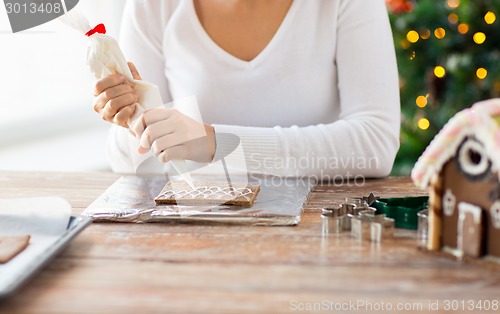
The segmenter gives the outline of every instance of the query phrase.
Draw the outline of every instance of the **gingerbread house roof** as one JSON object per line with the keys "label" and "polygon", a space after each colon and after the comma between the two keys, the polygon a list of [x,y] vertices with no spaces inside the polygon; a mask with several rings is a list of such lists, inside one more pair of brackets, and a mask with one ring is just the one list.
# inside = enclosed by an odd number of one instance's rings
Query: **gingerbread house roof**
{"label": "gingerbread house roof", "polygon": [[456,154],[459,146],[465,137],[474,135],[483,145],[492,162],[492,171],[497,171],[500,177],[500,134],[500,98],[496,98],[476,103],[470,108],[464,110],[456,114],[443,128],[435,137],[419,159],[412,171],[411,177],[414,182],[419,188],[423,189],[427,188],[433,175],[440,172],[445,163]]}

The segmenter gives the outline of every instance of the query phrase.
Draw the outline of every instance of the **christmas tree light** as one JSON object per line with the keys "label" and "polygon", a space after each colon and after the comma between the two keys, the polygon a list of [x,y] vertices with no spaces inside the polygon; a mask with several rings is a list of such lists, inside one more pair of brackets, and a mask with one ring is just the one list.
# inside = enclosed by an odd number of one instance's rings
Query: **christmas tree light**
{"label": "christmas tree light", "polygon": [[435,28],[434,34],[436,38],[441,39],[445,37],[446,33],[446,31],[442,28],[437,28],[436,30]]}
{"label": "christmas tree light", "polygon": [[452,13],[448,15],[448,20],[451,24],[455,24],[457,23],[459,19],[457,14],[453,13]]}
{"label": "christmas tree light", "polygon": [[446,74],[446,70],[441,66],[436,66],[434,69],[434,75],[439,78],[443,78]]}
{"label": "christmas tree light", "polygon": [[488,74],[486,69],[482,68],[478,68],[480,69],[477,69],[476,74],[479,79],[483,79],[486,78],[487,74]]}
{"label": "christmas tree light", "polygon": [[451,8],[457,8],[459,6],[460,2],[459,0],[448,0],[448,6]]}
{"label": "christmas tree light", "polygon": [[416,31],[412,30],[408,32],[406,37],[407,39],[410,43],[414,43],[418,41],[419,39],[419,35]]}
{"label": "christmas tree light", "polygon": [[420,118],[422,119],[419,119],[418,123],[418,127],[422,130],[427,130],[429,128],[430,124],[429,120],[425,118]]}
{"label": "christmas tree light", "polygon": [[484,43],[486,39],[486,35],[482,32],[478,32],[474,34],[473,39],[476,44],[482,44]]}
{"label": "christmas tree light", "polygon": [[427,105],[427,98],[424,96],[418,96],[416,100],[416,103],[418,107],[423,108]]}
{"label": "christmas tree light", "polygon": [[490,11],[485,14],[484,19],[487,24],[492,24],[494,23],[496,19],[496,15],[492,12]]}
{"label": "christmas tree light", "polygon": [[468,32],[469,28],[468,24],[462,23],[458,26],[458,32],[462,34],[466,34]]}

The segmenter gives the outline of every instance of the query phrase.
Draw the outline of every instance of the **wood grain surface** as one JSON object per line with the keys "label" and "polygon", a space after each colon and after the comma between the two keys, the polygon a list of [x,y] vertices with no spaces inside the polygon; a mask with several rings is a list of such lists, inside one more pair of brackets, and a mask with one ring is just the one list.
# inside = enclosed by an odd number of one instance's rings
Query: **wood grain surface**
{"label": "wood grain surface", "polygon": [[[269,227],[175,224],[118,224],[108,223],[94,224],[77,237],[66,250],[15,295],[0,303],[0,313],[301,313],[309,309],[324,313],[373,313],[379,306],[397,313],[451,313],[444,308],[448,303],[464,313],[499,313],[500,309],[494,310],[477,309],[478,302],[497,304],[500,300],[500,272],[424,253],[417,249],[416,231],[396,229],[395,238],[379,244],[355,240],[346,233],[326,236],[321,235],[321,208],[338,204],[345,196],[362,196],[372,192],[381,197],[426,195],[414,187],[409,178],[388,178],[379,180],[368,180],[363,184],[350,182],[321,184],[315,187],[306,205],[301,223],[294,227]],[[117,179],[118,175],[106,173],[0,173],[0,197],[60,196],[72,203],[74,214],[79,214],[110,185]],[[469,300],[473,300],[477,306],[471,311]],[[430,308],[438,304],[437,310]]]}

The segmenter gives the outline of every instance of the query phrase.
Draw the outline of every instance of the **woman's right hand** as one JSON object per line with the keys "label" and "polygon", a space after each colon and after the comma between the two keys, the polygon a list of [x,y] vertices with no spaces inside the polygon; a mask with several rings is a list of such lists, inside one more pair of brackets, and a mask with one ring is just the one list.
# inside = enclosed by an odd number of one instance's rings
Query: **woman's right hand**
{"label": "woman's right hand", "polygon": [[[107,121],[126,128],[129,127],[128,122],[135,112],[137,106],[136,103],[139,99],[135,92],[134,88],[129,84],[124,76],[120,74],[112,74],[96,81],[94,88],[95,101],[93,107],[96,112],[100,114],[103,120]],[[141,79],[135,66],[131,63],[128,64],[132,72],[134,79]]]}

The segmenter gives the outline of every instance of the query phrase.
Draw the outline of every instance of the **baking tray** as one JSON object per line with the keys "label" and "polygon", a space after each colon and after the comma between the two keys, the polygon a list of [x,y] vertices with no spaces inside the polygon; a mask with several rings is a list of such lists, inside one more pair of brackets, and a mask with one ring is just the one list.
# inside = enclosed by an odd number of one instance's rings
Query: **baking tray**
{"label": "baking tray", "polygon": [[[0,300],[4,299],[14,294],[15,291],[25,284],[49,263],[53,259],[67,247],[73,238],[74,238],[88,226],[92,222],[91,218],[82,216],[71,216],[68,225],[66,232],[59,237],[56,241],[41,254],[33,257],[32,262],[24,267],[22,272],[12,281],[6,284],[0,284]],[[15,257],[14,259],[9,262],[15,262]]]}

